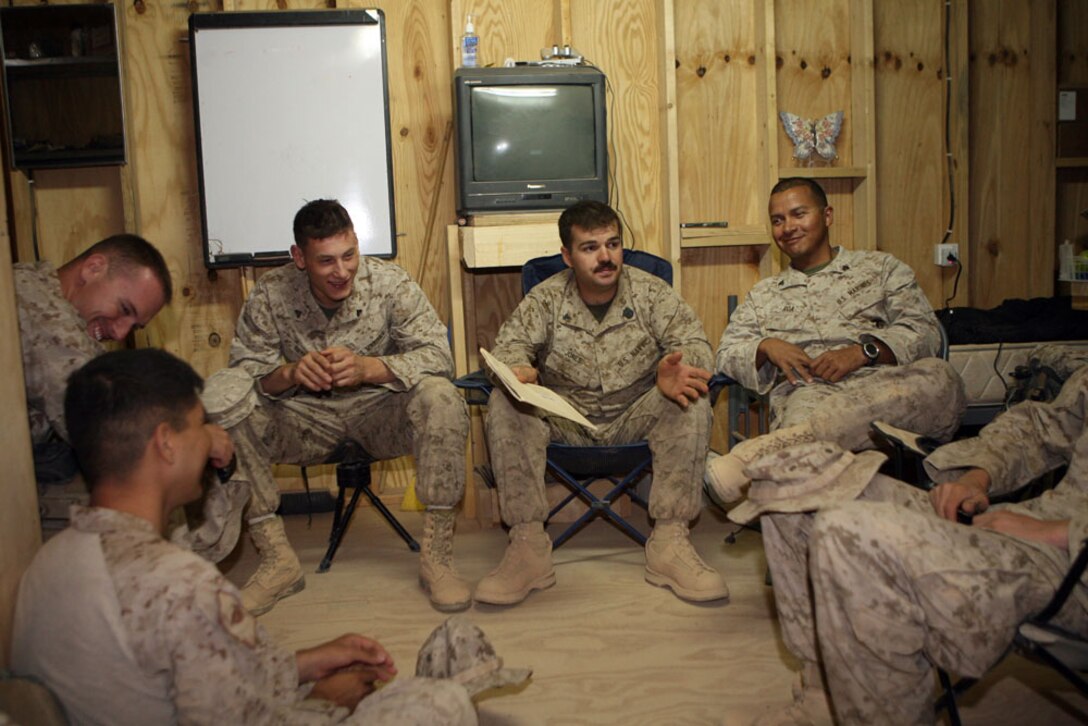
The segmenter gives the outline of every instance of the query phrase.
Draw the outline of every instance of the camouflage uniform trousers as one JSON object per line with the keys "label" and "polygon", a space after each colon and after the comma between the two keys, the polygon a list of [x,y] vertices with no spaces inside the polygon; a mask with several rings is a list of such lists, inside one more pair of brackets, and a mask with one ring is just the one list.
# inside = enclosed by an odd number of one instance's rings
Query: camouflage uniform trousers
{"label": "camouflage uniform trousers", "polygon": [[510,526],[545,520],[549,511],[544,484],[546,448],[550,441],[583,446],[627,444],[647,439],[653,458],[654,479],[649,499],[649,514],[654,519],[678,519],[689,521],[697,516],[701,502],[700,484],[709,442],[711,411],[707,397],[702,397],[685,409],[668,399],[655,386],[647,391],[616,419],[600,424],[594,433],[567,419],[552,417],[543,418],[532,409],[515,403],[502,388],[494,388],[489,400],[486,427],[489,451],[498,487],[503,520]]}
{"label": "camouflage uniform trousers", "polygon": [[[963,676],[979,677],[1005,653],[1022,621],[1048,603],[1071,562],[1066,551],[993,532],[971,528],[937,518],[933,512],[908,511],[888,503],[854,502],[818,514],[812,531],[810,572],[813,584],[820,648],[836,714],[841,724],[934,724],[933,664]],[[1070,603],[1054,622],[1074,632],[1088,632],[1088,612]],[[1031,510],[1032,502],[1015,507],[1020,511]]]}
{"label": "camouflage uniform trousers", "polygon": [[455,726],[471,726],[478,723],[476,710],[465,687],[451,680],[413,677],[396,680],[363,699],[343,724],[362,724],[378,726],[429,726],[436,724]]}
{"label": "camouflage uniform trousers", "polygon": [[463,399],[448,379],[429,376],[406,392],[394,392],[382,387],[365,387],[357,391],[323,396],[301,393],[280,401],[260,396],[251,414],[229,430],[236,447],[238,466],[236,478],[251,482],[252,496],[248,515],[250,519],[275,512],[279,503],[279,491],[269,463],[312,465],[323,463],[340,443],[349,439],[356,441],[371,455],[382,460],[412,453],[417,469],[417,496],[426,506],[453,507],[462,499],[465,485],[465,446],[468,428],[467,409]]}
{"label": "camouflage uniform trousers", "polygon": [[[775,604],[784,642],[791,653],[800,660],[811,663],[818,662],[818,657],[809,574],[809,542],[816,513],[765,513],[760,520],[765,554],[773,582]],[[916,512],[933,512],[926,492],[881,474],[876,474],[858,499],[870,501],[892,502]]]}
{"label": "camouflage uniform trousers", "polygon": [[851,376],[835,384],[819,383],[808,385],[779,387],[792,390],[780,395],[777,390],[771,394],[772,417],[771,430],[809,422],[817,440],[833,441],[846,450],[855,451],[871,447],[869,437],[870,423],[878,420],[944,441],[950,438],[957,428],[967,403],[962,379],[946,361],[936,358],[926,358],[904,366],[881,366],[862,376]]}

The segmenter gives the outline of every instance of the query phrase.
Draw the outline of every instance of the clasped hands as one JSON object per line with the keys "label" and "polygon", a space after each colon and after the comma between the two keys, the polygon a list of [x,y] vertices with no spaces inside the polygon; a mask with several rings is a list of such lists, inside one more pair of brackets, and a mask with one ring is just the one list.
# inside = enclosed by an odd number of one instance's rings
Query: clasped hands
{"label": "clasped hands", "polygon": [[976,468],[969,470],[957,480],[940,484],[929,491],[929,499],[939,517],[956,522],[961,514],[969,517],[972,526],[1046,544],[1068,550],[1068,521],[1041,520],[1030,516],[1005,510],[989,511],[988,491],[992,480],[985,470]]}
{"label": "clasped hands", "polygon": [[296,651],[296,659],[300,683],[315,683],[308,698],[322,699],[353,710],[358,702],[375,690],[379,684],[390,680],[398,673],[392,658],[378,642],[359,634],[345,634],[330,642],[312,648]]}
{"label": "clasped hands", "polygon": [[345,347],[335,346],[319,351],[311,351],[297,361],[289,365],[288,376],[291,383],[315,392],[330,390],[335,387],[352,387],[364,384],[377,384],[390,382],[393,376],[385,363],[374,357],[357,355]]}
{"label": "clasped hands", "polygon": [[[781,371],[792,385],[799,385],[800,381],[811,383],[818,377],[831,383],[835,383],[867,364],[868,360],[856,344],[824,352],[815,358],[809,357],[801,347],[778,338],[765,338],[760,342],[757,355],[763,356]],[[762,366],[762,361],[757,361]]]}

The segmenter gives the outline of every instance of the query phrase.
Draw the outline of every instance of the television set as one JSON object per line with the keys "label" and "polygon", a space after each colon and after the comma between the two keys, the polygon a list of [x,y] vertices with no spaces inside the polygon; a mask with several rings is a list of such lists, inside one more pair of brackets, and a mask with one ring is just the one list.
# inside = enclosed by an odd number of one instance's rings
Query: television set
{"label": "television set", "polygon": [[454,75],[458,196],[458,210],[461,215],[500,211],[564,209],[575,202],[588,199],[608,202],[608,169],[605,76],[597,68],[585,66],[522,66],[508,68],[461,68]]}

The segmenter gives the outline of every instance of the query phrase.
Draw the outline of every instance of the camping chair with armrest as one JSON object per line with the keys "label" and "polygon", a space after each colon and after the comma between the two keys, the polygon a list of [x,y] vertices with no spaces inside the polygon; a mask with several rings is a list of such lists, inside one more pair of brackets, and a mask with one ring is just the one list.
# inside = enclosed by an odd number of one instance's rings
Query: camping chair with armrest
{"label": "camping chair with armrest", "polygon": [[[628,444],[583,446],[551,442],[546,450],[546,470],[570,492],[550,510],[545,521],[545,527],[563,509],[576,499],[581,500],[588,509],[553,540],[553,547],[559,547],[591,521],[599,517],[605,518],[638,544],[645,545],[646,535],[613,507],[624,495],[642,510],[648,510],[648,501],[638,490],[639,484],[652,473],[652,455],[647,441],[641,441]],[[537,284],[566,268],[561,253],[529,260],[522,268],[522,293],[526,293]],[[656,275],[672,285],[672,265],[666,260],[643,251],[623,249],[624,263]],[[454,383],[465,390],[469,404],[485,403],[491,389],[490,383],[481,371],[461,378]],[[598,497],[589,486],[599,480],[606,480],[612,484],[607,492]],[[712,392],[716,393],[721,386],[712,382]]]}

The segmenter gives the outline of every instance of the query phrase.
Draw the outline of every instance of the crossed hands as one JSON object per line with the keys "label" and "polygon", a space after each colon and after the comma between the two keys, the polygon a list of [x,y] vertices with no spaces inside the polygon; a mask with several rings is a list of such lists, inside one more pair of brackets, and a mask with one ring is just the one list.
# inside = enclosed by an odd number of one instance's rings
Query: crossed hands
{"label": "crossed hands", "polygon": [[390,681],[398,673],[393,660],[378,642],[359,634],[346,634],[325,644],[297,651],[296,658],[300,683],[315,682],[308,698],[322,699],[353,710],[358,702],[378,688],[376,684]]}
{"label": "crossed hands", "polygon": [[957,521],[957,515],[962,513],[971,517],[971,526],[1046,544],[1068,550],[1068,530],[1069,520],[1060,521],[1042,520],[1026,515],[1005,510],[987,511],[990,503],[987,495],[992,479],[985,470],[975,468],[967,471],[960,479],[940,484],[929,491],[930,500],[938,516],[951,521]]}
{"label": "crossed hands", "polygon": [[[791,384],[798,385],[800,381],[811,384],[816,376],[831,383],[835,383],[862,367],[868,362],[859,345],[852,345],[824,352],[813,360],[799,346],[777,338],[765,338],[760,342],[757,355],[764,357],[780,370]],[[762,361],[757,360],[757,365],[762,365]]]}
{"label": "crossed hands", "polygon": [[288,378],[292,385],[298,385],[315,392],[330,390],[335,387],[352,387],[362,384],[377,384],[390,382],[393,378],[391,371],[380,359],[368,356],[358,356],[348,349],[341,346],[334,346],[321,351],[311,351],[296,362],[288,365]]}
{"label": "crossed hands", "polygon": [[704,369],[682,363],[682,351],[675,351],[662,358],[657,367],[656,385],[662,394],[685,409],[693,402],[697,401],[699,397],[708,393],[708,382],[711,377],[711,373]]}

